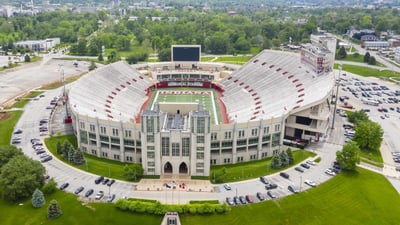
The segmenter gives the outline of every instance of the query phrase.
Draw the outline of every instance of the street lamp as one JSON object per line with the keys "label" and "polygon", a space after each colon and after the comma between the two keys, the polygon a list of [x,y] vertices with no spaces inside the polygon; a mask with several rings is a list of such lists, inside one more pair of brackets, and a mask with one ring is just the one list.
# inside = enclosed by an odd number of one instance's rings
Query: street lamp
{"label": "street lamp", "polygon": [[335,79],[335,82],[336,86],[337,86],[336,90],[335,101],[333,114],[332,125],[331,129],[334,129],[335,118],[336,114],[337,104],[338,98],[338,94],[340,83],[340,79],[342,67],[342,64],[339,64],[338,69],[339,67],[339,73],[337,83]]}

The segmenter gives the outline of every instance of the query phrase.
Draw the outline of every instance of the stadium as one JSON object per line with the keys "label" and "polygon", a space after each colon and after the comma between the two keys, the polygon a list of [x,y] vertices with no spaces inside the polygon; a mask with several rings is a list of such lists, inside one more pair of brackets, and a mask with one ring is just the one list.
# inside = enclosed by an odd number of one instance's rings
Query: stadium
{"label": "stadium", "polygon": [[311,36],[311,44],[303,45],[301,52],[289,52],[264,50],[242,66],[208,62],[200,62],[201,46],[171,46],[172,58],[171,62],[137,64],[132,66],[122,62],[114,63],[95,70],[74,82],[68,93],[68,105],[79,147],[84,152],[103,158],[131,163],[142,163],[144,174],[169,177],[210,176],[210,165],[222,165],[259,160],[280,152],[284,144],[295,145],[301,148],[305,143],[322,141],[327,132],[333,107],[329,102],[335,82],[333,67],[336,38],[329,36]]}

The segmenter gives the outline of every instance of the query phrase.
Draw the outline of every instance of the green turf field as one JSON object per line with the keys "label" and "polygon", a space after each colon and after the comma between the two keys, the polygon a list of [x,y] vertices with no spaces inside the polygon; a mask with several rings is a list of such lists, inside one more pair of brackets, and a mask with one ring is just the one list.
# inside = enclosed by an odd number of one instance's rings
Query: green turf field
{"label": "green turf field", "polygon": [[196,88],[189,88],[178,88],[170,89],[172,88],[154,90],[152,95],[152,99],[149,105],[148,104],[148,109],[152,109],[155,102],[166,102],[171,103],[175,102],[180,103],[196,103],[203,104],[203,109],[210,111],[211,121],[212,124],[219,124],[223,123],[222,118],[221,111],[218,102],[218,92],[212,89]]}

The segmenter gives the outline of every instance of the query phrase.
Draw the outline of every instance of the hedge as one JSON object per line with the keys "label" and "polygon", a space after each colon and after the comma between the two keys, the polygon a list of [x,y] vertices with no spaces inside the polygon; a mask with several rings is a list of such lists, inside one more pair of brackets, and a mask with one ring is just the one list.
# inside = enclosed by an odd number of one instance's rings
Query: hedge
{"label": "hedge", "polygon": [[212,214],[216,213],[220,214],[229,212],[232,209],[228,205],[224,204],[215,204],[206,202],[206,203],[187,204],[183,205],[168,205],[162,204],[157,201],[144,201],[136,199],[119,199],[116,203],[117,208],[123,211],[127,211],[137,213],[145,213],[159,215],[163,215],[167,212],[177,212],[180,214]]}

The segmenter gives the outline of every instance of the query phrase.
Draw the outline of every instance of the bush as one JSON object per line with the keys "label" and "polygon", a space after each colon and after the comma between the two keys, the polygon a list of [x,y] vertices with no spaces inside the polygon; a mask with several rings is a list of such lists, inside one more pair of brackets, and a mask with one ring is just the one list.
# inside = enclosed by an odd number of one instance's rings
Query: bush
{"label": "bush", "polygon": [[55,219],[62,215],[62,211],[57,201],[53,199],[54,200],[51,200],[49,207],[48,205],[47,218],[50,219]]}
{"label": "bush", "polygon": [[34,193],[32,195],[32,204],[34,208],[41,208],[45,203],[45,199],[43,194],[39,189],[35,189]]}

